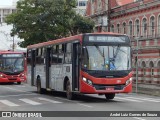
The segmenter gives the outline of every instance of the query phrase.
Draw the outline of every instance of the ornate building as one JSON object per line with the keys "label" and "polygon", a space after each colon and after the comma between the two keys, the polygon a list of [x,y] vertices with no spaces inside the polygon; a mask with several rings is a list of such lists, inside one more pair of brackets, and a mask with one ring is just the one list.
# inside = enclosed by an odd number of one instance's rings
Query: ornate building
{"label": "ornate building", "polygon": [[[96,26],[95,30],[98,31],[107,31],[109,30],[113,32],[121,33],[126,34],[131,37],[132,42],[133,54],[133,69],[134,71],[133,82],[136,82],[136,78],[139,78],[138,79],[138,84],[155,85],[160,84],[160,1],[158,0],[90,0],[87,7],[86,16],[91,17],[96,22]],[[102,24],[99,24],[98,18],[99,20],[102,16],[106,17],[108,22],[106,26]],[[136,62],[137,64],[138,62],[137,67],[138,76],[136,77]],[[98,7],[100,7],[98,11],[97,10]],[[105,5],[109,7],[104,7]],[[102,21],[103,23],[103,18]]]}

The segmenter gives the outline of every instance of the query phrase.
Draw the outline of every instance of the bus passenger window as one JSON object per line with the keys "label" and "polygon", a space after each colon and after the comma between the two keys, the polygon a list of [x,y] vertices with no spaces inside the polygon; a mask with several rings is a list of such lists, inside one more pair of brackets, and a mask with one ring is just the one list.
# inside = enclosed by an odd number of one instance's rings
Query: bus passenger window
{"label": "bus passenger window", "polygon": [[53,65],[55,63],[57,63],[58,53],[58,46],[56,45],[52,47],[52,56],[51,57]]}
{"label": "bus passenger window", "polygon": [[71,43],[67,43],[66,46],[66,48],[64,49],[66,49],[64,62],[67,63],[71,63],[71,47],[72,49],[71,45],[73,45]]}

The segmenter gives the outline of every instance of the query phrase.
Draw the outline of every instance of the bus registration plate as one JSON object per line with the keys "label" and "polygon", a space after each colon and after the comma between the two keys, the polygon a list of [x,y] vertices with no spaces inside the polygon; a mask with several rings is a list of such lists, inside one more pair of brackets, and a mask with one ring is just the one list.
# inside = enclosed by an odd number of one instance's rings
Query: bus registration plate
{"label": "bus registration plate", "polygon": [[106,89],[107,91],[111,91],[115,89],[112,87],[107,87]]}

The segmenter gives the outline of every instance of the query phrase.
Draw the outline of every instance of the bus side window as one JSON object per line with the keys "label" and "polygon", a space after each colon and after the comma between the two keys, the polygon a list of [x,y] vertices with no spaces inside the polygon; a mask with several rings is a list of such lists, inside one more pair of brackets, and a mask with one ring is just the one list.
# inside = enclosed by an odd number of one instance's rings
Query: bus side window
{"label": "bus side window", "polygon": [[72,48],[71,47],[72,43],[67,43],[66,46],[65,50],[66,48],[65,57],[64,61],[65,60],[64,62],[67,63],[71,63],[71,50]]}
{"label": "bus side window", "polygon": [[55,46],[52,46],[52,56],[51,60],[52,58],[52,62],[53,64],[57,63],[58,52],[58,48],[57,45],[53,45]]}
{"label": "bus side window", "polygon": [[41,64],[41,52],[42,54],[41,50],[43,49],[39,48],[36,50],[36,62],[37,64]]}
{"label": "bus side window", "polygon": [[58,54],[58,63],[62,63],[63,61],[63,57],[64,59],[63,55],[64,55],[62,48],[62,44],[59,45]]}
{"label": "bus side window", "polygon": [[45,53],[46,55],[45,51],[46,53],[45,48],[45,47],[42,48],[41,57],[41,64],[45,64],[44,61],[45,63],[44,58],[45,60]]}
{"label": "bus side window", "polygon": [[31,50],[28,50],[27,53],[27,64],[30,65],[31,65]]}

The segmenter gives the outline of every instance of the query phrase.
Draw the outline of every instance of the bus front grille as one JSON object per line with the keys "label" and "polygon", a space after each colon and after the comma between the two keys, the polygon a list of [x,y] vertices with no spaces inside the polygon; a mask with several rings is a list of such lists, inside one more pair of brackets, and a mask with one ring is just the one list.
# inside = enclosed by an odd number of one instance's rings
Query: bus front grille
{"label": "bus front grille", "polygon": [[96,90],[106,90],[108,88],[113,88],[115,90],[124,90],[122,89],[126,86],[124,85],[101,85],[96,84],[92,85],[94,86]]}

